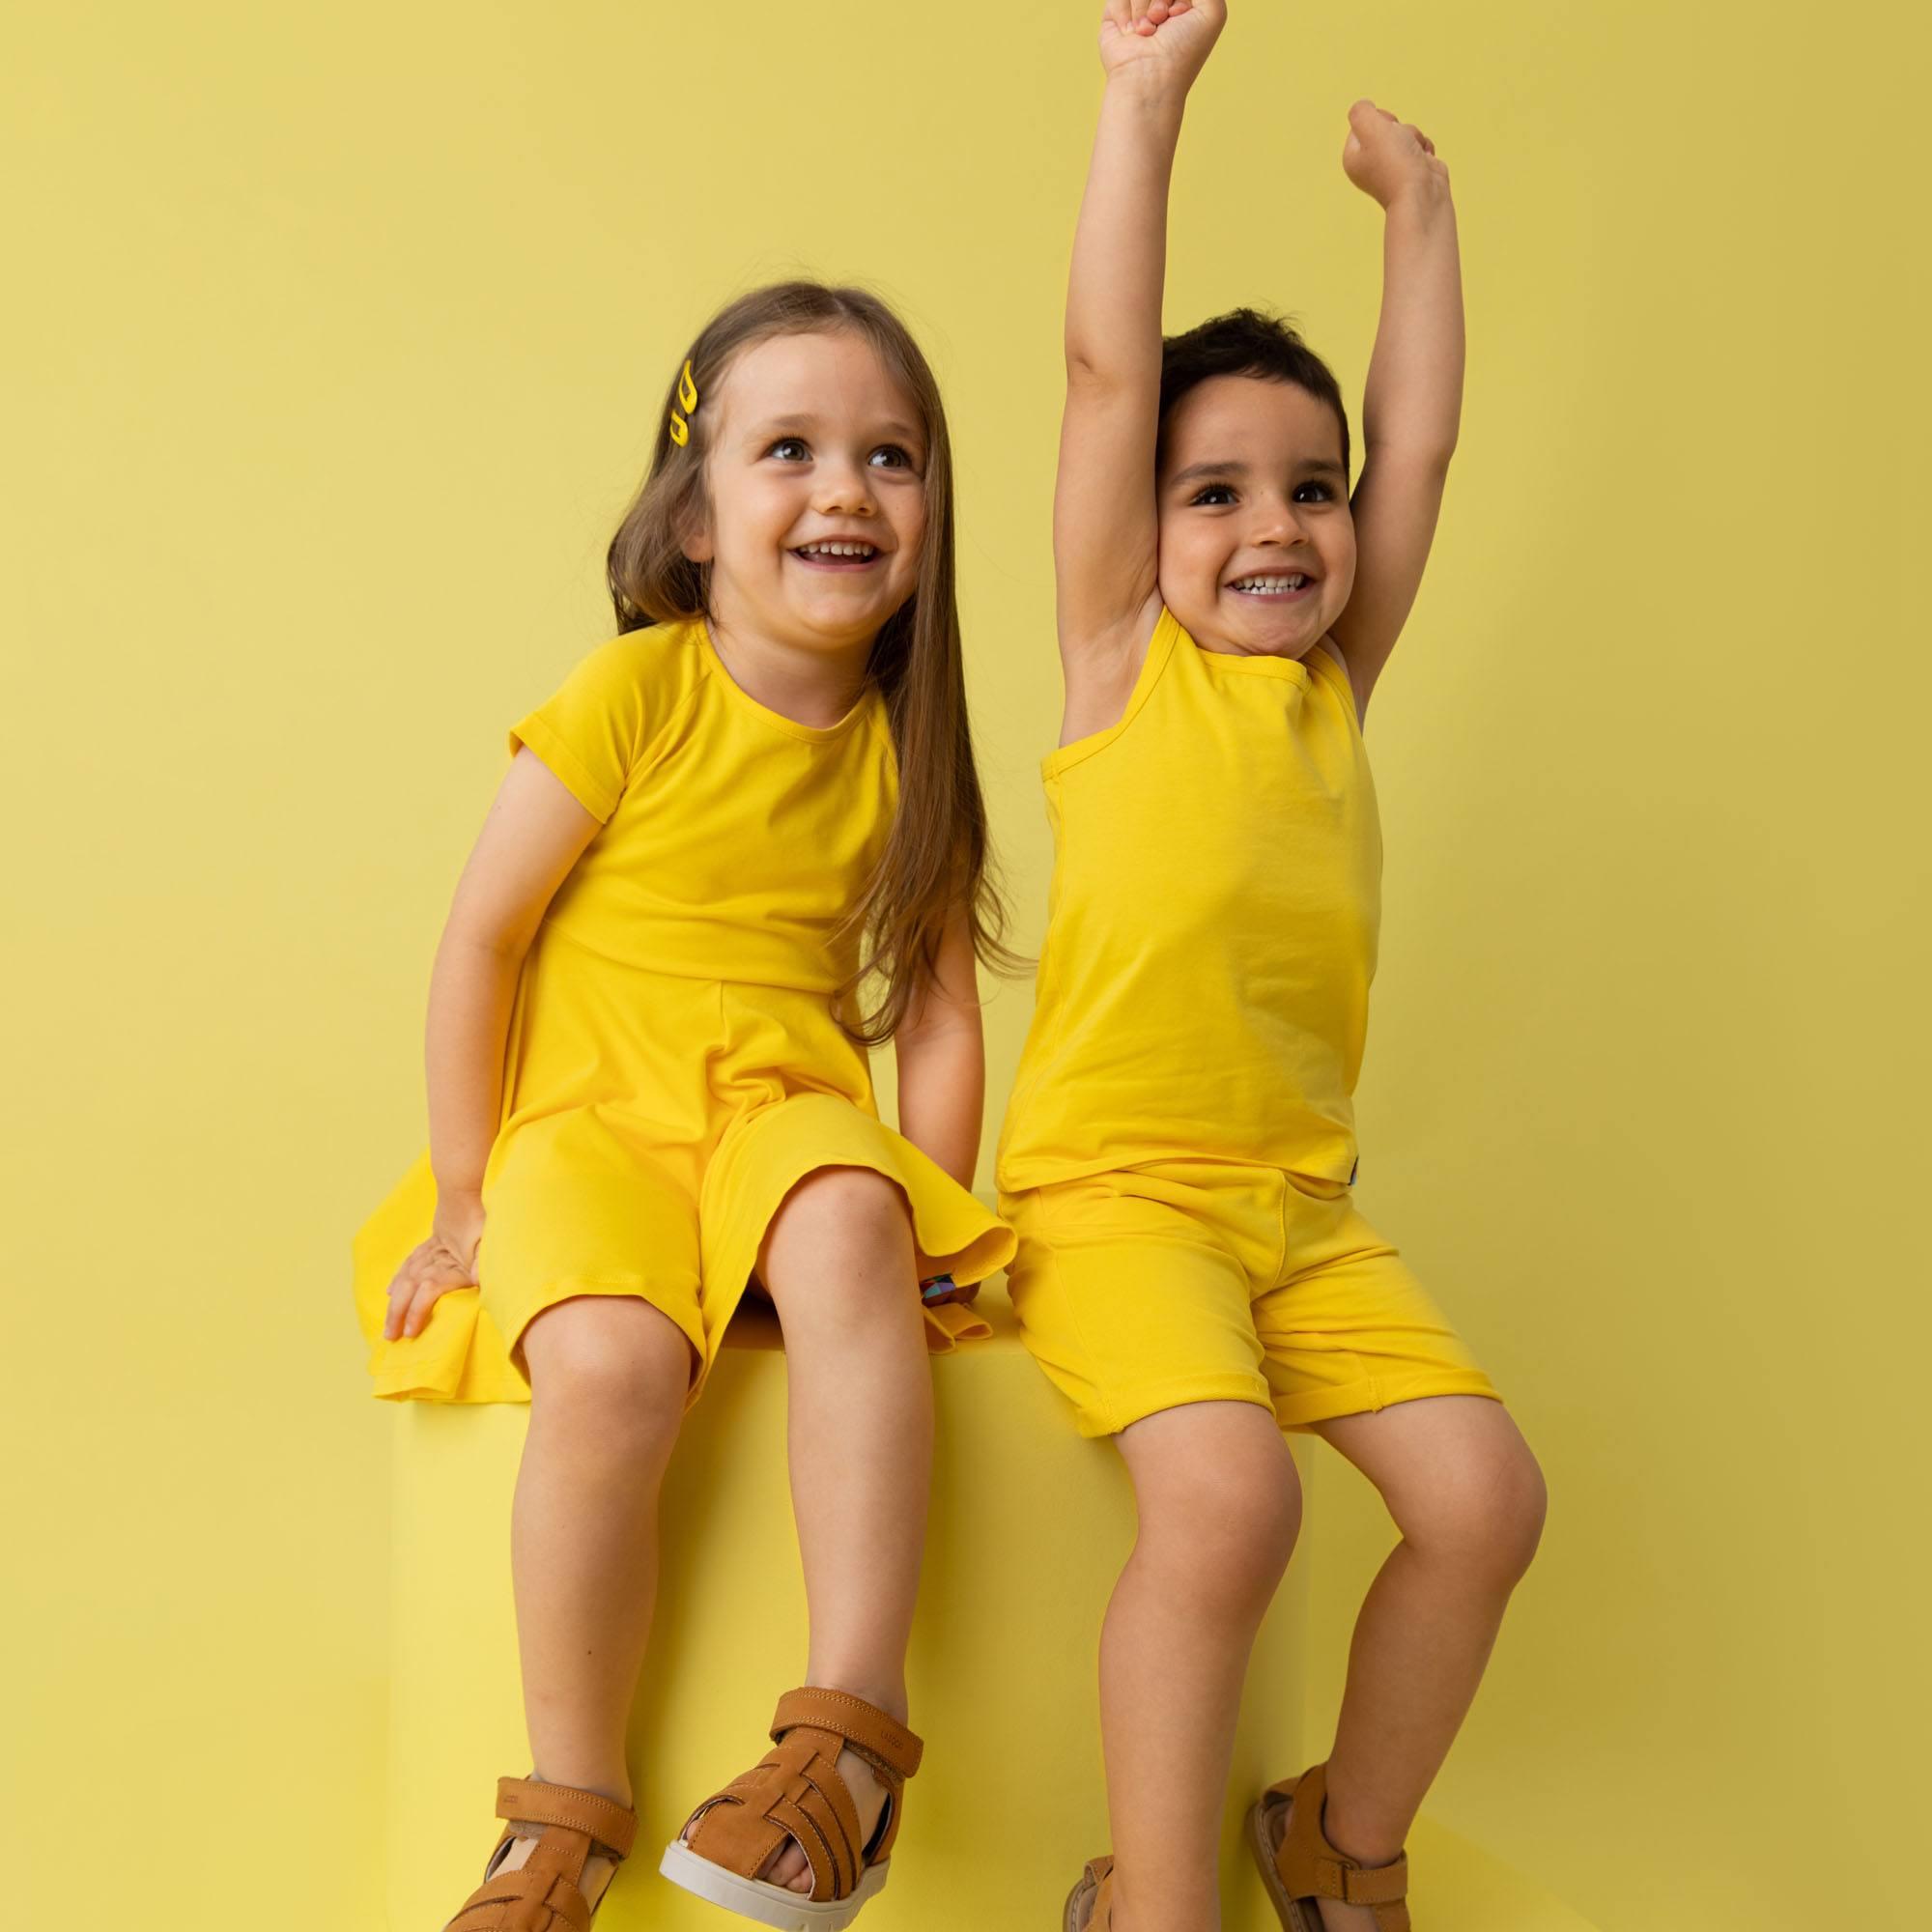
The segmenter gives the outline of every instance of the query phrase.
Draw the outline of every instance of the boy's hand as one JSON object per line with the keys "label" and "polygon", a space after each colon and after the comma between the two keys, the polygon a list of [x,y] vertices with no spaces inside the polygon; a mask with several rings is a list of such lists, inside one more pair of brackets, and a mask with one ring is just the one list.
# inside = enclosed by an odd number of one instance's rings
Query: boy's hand
{"label": "boy's hand", "polygon": [[426,1324],[435,1302],[452,1289],[476,1285],[475,1260],[485,1218],[480,1196],[462,1196],[448,1202],[440,1196],[431,1236],[409,1254],[390,1286],[384,1334],[387,1340],[417,1336]]}
{"label": "boy's hand", "polygon": [[1343,165],[1351,183],[1386,209],[1407,189],[1448,187],[1447,165],[1436,156],[1433,142],[1417,128],[1365,99],[1355,102],[1349,111],[1350,132],[1344,145]]}
{"label": "boy's hand", "polygon": [[1108,0],[1100,31],[1100,53],[1109,79],[1124,73],[1185,93],[1203,67],[1226,21],[1226,0]]}

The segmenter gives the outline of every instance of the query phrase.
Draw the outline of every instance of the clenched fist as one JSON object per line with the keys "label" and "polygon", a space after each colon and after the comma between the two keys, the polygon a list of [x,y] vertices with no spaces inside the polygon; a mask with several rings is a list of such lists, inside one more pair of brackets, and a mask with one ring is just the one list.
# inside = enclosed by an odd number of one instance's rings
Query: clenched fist
{"label": "clenched fist", "polygon": [[1436,155],[1434,143],[1414,126],[1401,122],[1395,115],[1363,99],[1349,109],[1350,131],[1343,152],[1343,165],[1350,180],[1385,209],[1407,188],[1448,186],[1448,167]]}
{"label": "clenched fist", "polygon": [[1226,0],[1108,0],[1099,33],[1102,64],[1110,78],[1122,73],[1171,86],[1183,95],[1200,71],[1226,22]]}

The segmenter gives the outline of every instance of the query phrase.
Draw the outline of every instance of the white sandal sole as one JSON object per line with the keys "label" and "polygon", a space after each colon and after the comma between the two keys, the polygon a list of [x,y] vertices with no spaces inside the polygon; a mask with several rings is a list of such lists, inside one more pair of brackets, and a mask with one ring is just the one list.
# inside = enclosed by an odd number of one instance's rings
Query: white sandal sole
{"label": "white sandal sole", "polygon": [[866,1868],[853,1894],[842,1900],[818,1901],[765,1881],[743,1878],[697,1855],[680,1839],[668,1845],[660,1863],[660,1874],[692,1894],[779,1932],[844,1932],[867,1903],[882,1889],[889,1874],[890,1859]]}

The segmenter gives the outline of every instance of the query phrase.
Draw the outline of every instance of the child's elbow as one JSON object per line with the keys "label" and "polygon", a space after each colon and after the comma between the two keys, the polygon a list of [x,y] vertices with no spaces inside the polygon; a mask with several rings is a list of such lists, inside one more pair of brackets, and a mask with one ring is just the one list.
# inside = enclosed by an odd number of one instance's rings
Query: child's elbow
{"label": "child's elbow", "polygon": [[1404,439],[1399,446],[1401,461],[1408,470],[1439,487],[1446,478],[1457,445],[1456,432],[1453,423],[1430,433]]}
{"label": "child's elbow", "polygon": [[1065,343],[1065,381],[1070,393],[1104,396],[1126,391],[1141,373],[1117,352],[1100,343],[1069,334]]}
{"label": "child's elbow", "polygon": [[476,959],[511,967],[519,966],[533,941],[541,920],[541,910],[533,917],[522,908],[459,906],[453,909],[444,930],[443,947]]}
{"label": "child's elbow", "polygon": [[983,1057],[983,1037],[980,1012],[976,1007],[962,1010],[949,1004],[935,1011],[929,1008],[895,1034],[895,1044],[901,1074],[909,1067],[930,1065],[950,1075],[960,1066],[969,1065]]}

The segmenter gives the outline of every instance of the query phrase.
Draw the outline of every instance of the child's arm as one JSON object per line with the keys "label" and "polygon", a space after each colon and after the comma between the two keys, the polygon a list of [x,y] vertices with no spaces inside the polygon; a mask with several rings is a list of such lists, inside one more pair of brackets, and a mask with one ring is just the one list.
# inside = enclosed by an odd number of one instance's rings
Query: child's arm
{"label": "child's arm", "polygon": [[1145,642],[1157,613],[1155,497],[1152,483],[1159,389],[1167,197],[1185,96],[1226,20],[1223,0],[1171,6],[1141,0],[1111,0],[1100,32],[1106,86],[1072,251],[1065,336],[1067,384],[1054,509],[1058,626],[1072,715],[1078,683],[1112,680]]}
{"label": "child's arm", "polygon": [[1353,104],[1343,164],[1350,179],[1385,209],[1383,302],[1363,402],[1363,468],[1352,499],[1358,563],[1351,596],[1332,633],[1344,655],[1362,709],[1398,638],[1415,598],[1431,547],[1459,424],[1464,362],[1464,335],[1456,226],[1447,170],[1426,136],[1365,99]]}
{"label": "child's arm", "polygon": [[962,908],[949,920],[937,952],[934,976],[926,980],[895,1036],[899,1131],[970,1191],[976,1172],[983,1111],[984,1066],[981,1016],[978,997],[977,965],[970,929]]}
{"label": "child's arm", "polygon": [[518,751],[462,874],[437,953],[431,980],[426,1044],[431,1156],[438,1191],[434,1232],[404,1263],[389,1290],[385,1338],[418,1335],[440,1293],[474,1282],[474,1259],[483,1225],[481,1188],[485,1166],[500,1122],[502,1078],[510,1014],[522,963],[550,901],[596,832],[600,823],[531,751]]}
{"label": "child's arm", "polygon": [[[950,919],[937,952],[935,976],[926,980],[895,1037],[899,1131],[969,1191],[974,1183],[981,1130],[984,1091],[984,1058],[975,953],[970,929],[962,908]],[[920,1256],[921,1271],[924,1274],[926,1257]]]}

